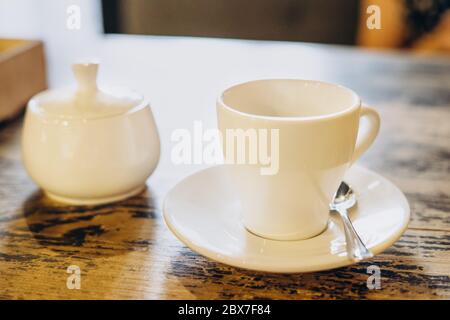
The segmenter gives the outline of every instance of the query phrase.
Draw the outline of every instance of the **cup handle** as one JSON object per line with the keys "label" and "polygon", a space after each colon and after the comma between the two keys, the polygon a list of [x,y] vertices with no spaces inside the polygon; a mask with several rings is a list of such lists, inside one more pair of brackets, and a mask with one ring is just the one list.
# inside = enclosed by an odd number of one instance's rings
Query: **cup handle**
{"label": "cup handle", "polygon": [[362,106],[360,112],[360,120],[363,118],[368,118],[368,125],[363,128],[359,125],[359,129],[355,149],[353,154],[352,163],[353,163],[371,146],[378,134],[380,126],[380,117],[377,111],[373,109],[366,106]]}

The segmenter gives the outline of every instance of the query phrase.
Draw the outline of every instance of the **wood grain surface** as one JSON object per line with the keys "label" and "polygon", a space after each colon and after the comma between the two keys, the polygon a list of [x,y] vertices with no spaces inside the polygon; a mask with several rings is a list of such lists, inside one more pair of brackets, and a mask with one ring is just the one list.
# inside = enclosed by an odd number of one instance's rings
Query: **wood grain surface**
{"label": "wood grain surface", "polygon": [[[144,193],[119,203],[84,207],[63,205],[47,199],[26,174],[20,159],[20,134],[22,118],[0,126],[0,299],[312,299],[450,299],[450,60],[436,57],[416,57],[402,53],[381,54],[334,47],[247,41],[179,39],[173,40],[162,38],[115,36],[103,40],[94,48],[103,63],[101,80],[111,80],[134,87],[150,97],[162,140],[162,158]],[[412,218],[406,233],[389,249],[370,260],[344,268],[315,273],[283,275],[248,271],[216,263],[193,252],[178,241],[165,226],[161,214],[161,204],[165,194],[177,181],[202,166],[175,166],[170,162],[171,132],[176,128],[192,128],[193,120],[203,120],[206,126],[215,127],[215,98],[221,89],[235,82],[266,77],[286,77],[311,78],[341,83],[353,89],[382,114],[382,129],[376,143],[361,160],[361,164],[383,175],[395,183],[406,195],[411,207]],[[70,82],[69,64],[80,52],[60,52],[58,58],[49,61],[51,86],[55,87]],[[67,267],[76,264],[81,268],[81,290],[71,290],[66,287]],[[366,284],[370,264],[381,268],[381,290],[369,290]]]}

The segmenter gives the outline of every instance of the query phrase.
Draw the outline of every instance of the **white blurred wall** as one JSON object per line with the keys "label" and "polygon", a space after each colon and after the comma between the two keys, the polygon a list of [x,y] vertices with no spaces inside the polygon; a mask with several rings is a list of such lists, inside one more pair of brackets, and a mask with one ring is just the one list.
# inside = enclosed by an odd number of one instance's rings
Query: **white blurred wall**
{"label": "white blurred wall", "polygon": [[[96,58],[97,52],[98,38],[103,36],[100,0],[0,0],[0,38],[19,38],[38,39],[44,41],[47,61],[56,63],[48,63],[48,69],[50,85],[55,85],[52,81],[56,78],[51,75],[57,72],[61,70],[55,70],[51,66],[70,64],[74,60]],[[69,29],[66,24],[69,14],[67,10],[72,4],[80,7],[80,29]],[[64,70],[63,75],[70,76],[69,70]],[[66,78],[58,76],[59,81]]]}

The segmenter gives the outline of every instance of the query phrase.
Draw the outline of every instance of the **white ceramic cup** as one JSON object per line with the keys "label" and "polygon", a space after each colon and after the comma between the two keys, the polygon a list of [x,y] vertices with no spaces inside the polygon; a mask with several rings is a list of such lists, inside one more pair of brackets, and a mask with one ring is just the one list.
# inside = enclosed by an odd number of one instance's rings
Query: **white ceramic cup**
{"label": "white ceramic cup", "polygon": [[[266,238],[280,240],[297,240],[311,238],[325,230],[329,217],[329,205],[348,168],[373,142],[379,130],[380,120],[378,113],[372,109],[361,105],[361,100],[353,91],[339,85],[315,81],[286,79],[270,79],[253,81],[236,85],[226,90],[218,99],[217,106],[219,128],[225,138],[227,130],[278,129],[278,172],[270,176],[261,174],[261,164],[247,163],[230,165],[230,175],[241,202],[243,222],[247,229],[255,234]],[[225,146],[228,142],[224,139],[224,154],[227,158],[227,151]],[[250,151],[247,145],[246,152]]]}

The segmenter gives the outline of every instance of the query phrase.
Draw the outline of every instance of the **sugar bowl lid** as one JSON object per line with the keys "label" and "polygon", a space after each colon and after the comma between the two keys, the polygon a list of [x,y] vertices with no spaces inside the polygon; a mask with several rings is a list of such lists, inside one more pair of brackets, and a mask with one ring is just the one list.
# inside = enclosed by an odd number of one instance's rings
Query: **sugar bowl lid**
{"label": "sugar bowl lid", "polygon": [[68,119],[89,119],[104,118],[123,114],[132,109],[146,104],[142,96],[127,89],[119,88],[100,89],[97,85],[97,75],[99,63],[79,63],[71,65],[77,84],[76,89],[65,89],[49,90],[39,94],[32,98],[29,103],[29,107],[34,111],[47,116]]}

